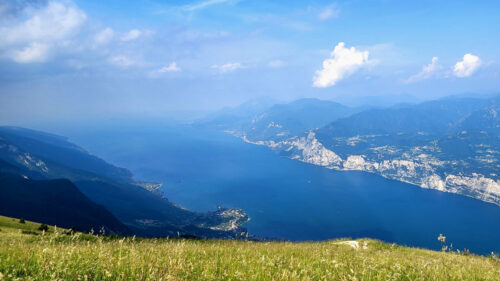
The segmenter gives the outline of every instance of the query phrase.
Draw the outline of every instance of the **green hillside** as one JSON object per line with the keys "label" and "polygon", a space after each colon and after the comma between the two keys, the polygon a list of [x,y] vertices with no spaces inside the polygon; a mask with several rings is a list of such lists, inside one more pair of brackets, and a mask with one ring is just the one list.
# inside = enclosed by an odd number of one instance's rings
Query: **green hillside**
{"label": "green hillside", "polygon": [[500,261],[495,256],[487,257],[439,252],[398,246],[367,239],[357,240],[359,247],[355,248],[355,242],[338,240],[318,243],[261,242],[217,240],[140,239],[128,238],[115,238],[84,234],[68,234],[68,230],[51,228],[45,234],[38,230],[39,224],[30,222],[20,223],[18,219],[0,217],[0,280],[500,280]]}

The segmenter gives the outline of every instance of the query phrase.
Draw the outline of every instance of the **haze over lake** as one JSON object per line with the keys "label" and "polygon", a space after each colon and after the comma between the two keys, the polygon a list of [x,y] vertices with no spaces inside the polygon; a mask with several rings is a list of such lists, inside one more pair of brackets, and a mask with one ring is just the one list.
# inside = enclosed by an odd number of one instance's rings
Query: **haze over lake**
{"label": "haze over lake", "polygon": [[400,244],[437,249],[441,247],[437,238],[440,233],[444,234],[456,249],[469,249],[474,252],[485,254],[500,250],[500,207],[464,196],[424,189],[364,172],[348,171],[335,171],[282,157],[268,148],[246,143],[237,138],[221,132],[197,129],[183,125],[145,126],[111,126],[90,130],[68,130],[64,133],[73,141],[114,164],[130,169],[138,180],[148,180],[163,183],[163,192],[169,200],[186,208],[199,211],[213,210],[218,206],[244,209],[252,219],[245,226],[251,235],[299,241],[308,240],[323,240],[341,237],[370,237]]}

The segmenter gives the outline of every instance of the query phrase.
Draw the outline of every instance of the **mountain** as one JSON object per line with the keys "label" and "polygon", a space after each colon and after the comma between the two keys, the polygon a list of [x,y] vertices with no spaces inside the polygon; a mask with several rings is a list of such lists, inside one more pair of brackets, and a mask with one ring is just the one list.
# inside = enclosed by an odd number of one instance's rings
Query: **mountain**
{"label": "mountain", "polygon": [[401,104],[416,104],[422,101],[414,96],[406,94],[387,94],[389,95],[377,96],[356,96],[346,95],[340,96],[335,98],[335,101],[348,106],[355,107],[367,107],[374,108],[372,107],[385,108]]}
{"label": "mountain", "polygon": [[[228,237],[232,238],[246,231],[240,226],[249,219],[243,211],[221,208],[217,211],[205,213],[192,212],[173,204],[155,192],[152,192],[147,188],[155,184],[134,181],[131,174],[128,170],[116,167],[89,153],[83,149],[69,142],[64,138],[36,131],[14,127],[0,127],[0,159],[23,172],[19,173],[31,180],[43,181],[44,186],[51,186],[54,182],[44,180],[66,179],[63,184],[59,180],[57,183],[64,186],[74,185],[85,196],[93,202],[103,206],[135,234],[143,236],[174,236],[186,234],[204,237]],[[12,193],[12,200],[21,200],[17,194]],[[29,188],[34,186],[18,180],[18,184],[26,184]]]}
{"label": "mountain", "polygon": [[[340,110],[338,116],[331,116],[331,121],[319,128],[309,123],[301,129],[280,138],[267,134],[255,134],[252,129],[257,126],[239,127],[225,130],[240,137],[248,142],[267,146],[290,158],[336,170],[360,170],[378,174],[385,177],[409,183],[422,187],[460,194],[500,205],[500,95],[488,98],[452,97],[413,105],[405,104],[387,108],[369,109],[349,114]],[[286,118],[287,114],[276,111],[278,116],[272,116],[276,120]],[[318,124],[325,120],[319,119]]]}
{"label": "mountain", "polygon": [[198,123],[204,126],[224,130],[239,137],[243,137],[249,141],[266,140],[273,140],[277,141],[286,139],[292,136],[302,134],[312,129],[321,127],[338,118],[346,117],[358,110],[347,107],[335,102],[313,99],[300,99],[298,100],[284,104],[277,104],[261,109],[243,111],[234,110],[242,114],[237,116],[222,118],[208,119]]}
{"label": "mountain", "polygon": [[266,110],[275,104],[273,100],[265,98],[266,99],[257,99],[248,101],[236,107],[226,107],[222,109],[212,113],[194,122],[193,121],[194,125],[199,126],[205,128],[210,128],[220,130],[242,126],[248,122],[248,119]]}
{"label": "mountain", "polygon": [[87,232],[93,230],[98,231],[103,228],[108,232],[117,233],[123,235],[128,235],[132,232],[107,210],[102,206],[95,203],[78,190],[76,186],[68,180],[64,179],[44,180],[34,180],[27,177],[22,170],[5,162],[0,159],[0,213],[4,215],[18,217],[26,219],[38,221],[48,224],[52,224],[67,228],[75,228],[78,230]]}
{"label": "mountain", "polygon": [[488,100],[465,98],[463,99],[448,99],[426,102],[415,105],[405,105],[383,109],[373,109],[364,111],[342,119],[333,121],[318,131],[318,135],[322,134],[325,138],[342,137],[351,137],[359,135],[382,134],[414,134],[421,133],[437,135],[452,131],[463,119],[467,117],[473,112],[487,106]]}
{"label": "mountain", "polygon": [[129,182],[133,179],[131,172],[125,169],[116,167],[107,163],[103,160],[90,154],[82,148],[75,145],[67,141],[67,138],[43,132],[17,127],[0,127],[0,136],[5,145],[12,145],[11,149],[18,149],[19,153],[3,153],[0,157],[12,157],[11,161],[17,161],[21,158],[16,158],[20,152],[27,153],[43,160],[44,163],[51,164],[53,169],[44,169],[41,165],[34,164],[30,168],[46,174],[50,177],[87,178],[92,175],[97,174],[106,178],[119,182]]}

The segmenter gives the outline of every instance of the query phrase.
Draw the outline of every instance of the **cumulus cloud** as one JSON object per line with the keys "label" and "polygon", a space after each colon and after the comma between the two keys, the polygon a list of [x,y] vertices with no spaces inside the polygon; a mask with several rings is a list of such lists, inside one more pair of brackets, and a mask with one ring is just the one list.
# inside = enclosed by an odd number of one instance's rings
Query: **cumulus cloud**
{"label": "cumulus cloud", "polygon": [[17,17],[11,19],[0,28],[0,43],[8,57],[15,61],[24,63],[44,61],[48,56],[51,49],[62,44],[73,36],[77,34],[87,17],[85,13],[77,8],[74,4],[67,2],[49,1],[46,5],[42,6],[31,7],[27,6],[21,11]]}
{"label": "cumulus cloud", "polygon": [[240,63],[225,63],[227,64],[219,65],[212,65],[211,68],[214,69],[218,70],[219,72],[224,73],[232,72],[239,69],[243,68],[243,65]]}
{"label": "cumulus cloud", "polygon": [[86,19],[86,14],[73,5],[60,3],[61,2],[51,1],[43,9],[35,10],[27,9],[25,12],[31,16],[27,20],[16,25],[5,28],[2,28],[2,33],[5,35],[4,40],[9,43],[40,41],[51,41],[64,39],[73,34],[83,23]]}
{"label": "cumulus cloud", "polygon": [[322,21],[327,21],[325,20],[333,19],[338,17],[340,11],[339,10],[335,5],[330,5],[321,11],[318,15],[318,19]]}
{"label": "cumulus cloud", "polygon": [[411,83],[420,81],[431,78],[432,77],[436,75],[442,68],[442,67],[438,62],[438,57],[433,57],[430,64],[424,66],[420,72],[410,77],[406,80],[407,83]]}
{"label": "cumulus cloud", "polygon": [[368,60],[369,52],[356,50],[354,47],[346,48],[344,42],[340,42],[331,53],[330,58],[323,60],[323,69],[316,71],[313,81],[313,86],[316,87],[321,88],[333,86],[342,79],[352,74],[369,62]]}
{"label": "cumulus cloud", "polygon": [[141,31],[137,29],[132,29],[124,35],[122,36],[121,40],[124,41],[130,41],[134,40],[138,38],[142,35],[142,31]]}
{"label": "cumulus cloud", "polygon": [[471,54],[465,54],[463,57],[462,61],[457,62],[454,67],[453,70],[453,74],[457,77],[461,78],[468,77],[472,75],[478,70],[482,63],[479,57]]}
{"label": "cumulus cloud", "polygon": [[273,68],[277,68],[282,67],[286,64],[281,60],[273,60],[268,63],[268,67]]}
{"label": "cumulus cloud", "polygon": [[126,68],[131,66],[135,64],[135,61],[125,56],[121,55],[116,55],[118,56],[113,56],[108,59],[108,62],[114,65],[119,67]]}
{"label": "cumulus cloud", "polygon": [[106,28],[101,31],[94,36],[94,46],[105,45],[109,43],[113,38],[115,33],[114,30],[108,27],[109,28]]}

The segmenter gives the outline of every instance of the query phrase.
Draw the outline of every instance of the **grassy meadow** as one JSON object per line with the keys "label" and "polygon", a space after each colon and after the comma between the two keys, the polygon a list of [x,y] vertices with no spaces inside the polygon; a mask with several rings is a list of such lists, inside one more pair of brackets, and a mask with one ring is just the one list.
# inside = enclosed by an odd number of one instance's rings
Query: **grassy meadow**
{"label": "grassy meadow", "polygon": [[39,224],[31,222],[20,223],[18,219],[0,217],[0,280],[385,280],[500,280],[500,261],[496,258],[403,247],[367,239],[357,240],[359,247],[355,248],[354,242],[333,241],[312,243],[266,242],[203,240],[152,239],[116,238],[78,233],[74,234],[67,230],[50,227],[47,232],[39,231]]}

